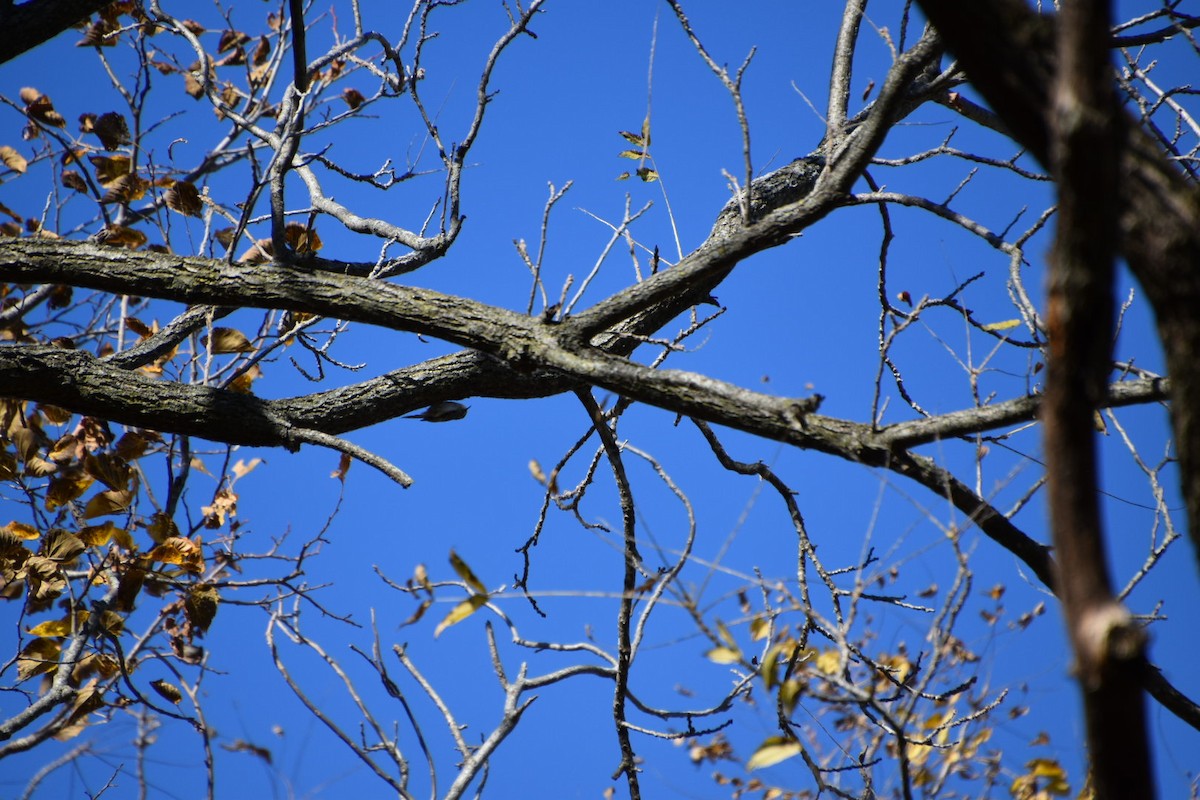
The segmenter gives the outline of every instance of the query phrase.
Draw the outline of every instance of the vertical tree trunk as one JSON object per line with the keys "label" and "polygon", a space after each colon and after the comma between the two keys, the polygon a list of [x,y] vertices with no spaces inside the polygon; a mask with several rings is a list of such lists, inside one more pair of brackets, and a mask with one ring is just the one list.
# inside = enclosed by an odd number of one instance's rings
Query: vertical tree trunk
{"label": "vertical tree trunk", "polygon": [[1060,592],[1084,702],[1090,759],[1097,798],[1151,798],[1154,794],[1140,675],[1144,665],[1144,634],[1112,594],[1102,538],[1093,417],[1103,400],[1110,365],[1113,328],[1113,274],[1118,232],[1118,165],[1124,130],[1113,91],[1109,49],[1109,10],[1104,0],[1064,0],[1057,28],[1058,69],[1052,97],[1051,166],[1059,191],[1059,217],[1051,261],[1048,306],[1050,344],[1043,418],[1053,540],[1061,569]]}

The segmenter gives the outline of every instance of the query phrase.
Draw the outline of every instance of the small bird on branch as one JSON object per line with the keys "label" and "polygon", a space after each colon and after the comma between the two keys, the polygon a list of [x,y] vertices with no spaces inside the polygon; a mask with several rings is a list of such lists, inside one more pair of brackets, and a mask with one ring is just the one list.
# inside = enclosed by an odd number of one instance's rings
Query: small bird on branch
{"label": "small bird on branch", "polygon": [[419,419],[429,422],[443,422],[461,419],[467,414],[469,407],[461,403],[453,401],[441,401],[430,406],[422,412],[404,416],[408,418]]}

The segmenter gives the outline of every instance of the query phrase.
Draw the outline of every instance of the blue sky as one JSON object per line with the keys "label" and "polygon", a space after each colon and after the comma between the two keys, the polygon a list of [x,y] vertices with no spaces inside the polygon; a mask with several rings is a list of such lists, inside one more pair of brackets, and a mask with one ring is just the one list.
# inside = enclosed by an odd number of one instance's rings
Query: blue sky
{"label": "blue sky", "polygon": [[[508,50],[492,81],[498,89],[462,187],[467,228],[448,256],[402,281],[524,310],[531,282],[511,243],[521,237],[535,248],[549,184],[574,186],[552,213],[544,277],[550,294],[589,272],[606,240],[626,201],[655,204],[634,230],[639,242],[677,259],[668,201],[684,253],[701,243],[729,193],[721,169],[741,174],[741,144],[731,101],[689,44],[665,4],[550,2],[528,37]],[[291,549],[323,530],[326,541],[305,575],[324,607],[365,624],[374,610],[385,649],[401,642],[476,737],[496,723],[502,698],[488,666],[481,613],[433,638],[434,625],[450,609],[451,592],[417,625],[400,629],[415,604],[384,586],[374,568],[401,582],[422,562],[435,580],[453,579],[447,555],[454,548],[489,587],[511,586],[543,497],[527,463],[552,466],[589,425],[576,399],[565,396],[520,402],[472,397],[467,419],[443,426],[398,419],[346,437],[392,460],[417,480],[406,492],[359,463],[343,486],[329,477],[338,455],[308,446],[298,453],[241,450],[233,457],[266,461],[238,482],[239,516],[252,550],[286,534]],[[715,295],[727,311],[667,364],[787,396],[825,394],[824,414],[867,421],[877,365],[879,214],[867,206],[838,211],[792,243],[741,265]],[[980,683],[1013,691],[990,720],[1007,767],[1037,755],[1060,757],[1078,787],[1082,723],[1057,606],[1011,556],[971,529],[961,540],[976,574],[958,635],[983,658]],[[241,739],[272,750],[270,766],[248,754],[221,754],[219,796],[381,797],[385,787],[309,716],[281,683],[262,641],[267,617],[258,609],[224,604],[207,640],[206,712],[222,743]],[[791,485],[826,564],[852,564],[874,546],[880,573],[897,566],[896,590],[912,595],[933,584],[947,588],[952,559],[940,527],[964,522],[943,500],[896,476],[724,430],[720,437],[735,459],[768,462]],[[841,5],[759,1],[739,7],[700,1],[684,7],[716,60],[735,66],[758,47],[744,84],[756,172],[769,171],[817,147]],[[620,437],[655,457],[694,504],[699,525],[696,558],[683,580],[700,585],[717,618],[737,618],[736,594],[758,567],[768,579],[793,580],[796,544],[781,502],[754,480],[721,471],[695,429],[658,408],[634,407],[621,422]],[[609,683],[586,677],[546,689],[493,762],[486,790],[495,797],[597,797],[618,765]],[[551,616],[542,620],[511,590],[496,601],[529,638],[611,641],[622,560],[615,535],[583,529],[569,514],[552,511],[534,555],[534,581]],[[1006,255],[920,210],[894,208],[889,291],[940,297],[979,272],[960,298],[984,322],[1011,319]],[[980,367],[979,392],[1005,400],[1029,389],[1027,351],[989,355],[995,340],[970,330],[954,314],[932,312],[897,350],[910,392],[933,414],[973,404],[965,364]],[[499,3],[473,2],[435,16],[441,37],[429,46],[423,92],[448,140],[456,140],[468,121],[483,56],[507,24]],[[666,608],[649,630],[635,689],[650,702],[698,707],[730,686],[730,669],[703,659],[707,645],[684,615]],[[1197,584],[1193,558],[1182,540],[1131,601],[1135,613],[1160,609],[1169,620],[1153,628],[1152,656],[1186,694],[1200,695],[1193,668]],[[121,108],[89,50],[73,47],[70,33],[0,68],[0,93],[13,98],[25,84],[44,90],[66,117]],[[1154,518],[1143,479],[1111,429],[1103,445],[1108,539],[1118,586],[1140,565]],[[321,139],[326,155],[359,172],[421,152],[424,132],[407,108],[340,123]],[[954,207],[995,231],[1029,225],[1053,200],[1049,187],[983,171],[955,197]],[[407,334],[351,327],[332,352],[362,371],[331,373],[322,389],[370,377],[454,349]],[[160,108],[185,110],[155,131],[156,159],[185,167],[201,155],[219,128],[207,108],[180,94],[178,76],[154,77]],[[960,126],[953,143],[1000,159],[1016,155],[1016,147],[931,106],[892,133],[880,154],[893,159],[934,147]],[[693,766],[680,746],[638,737],[647,797],[719,797],[710,765]],[[1028,430],[990,452],[978,474],[979,487],[1005,509],[1035,481],[1041,452],[1036,432]],[[1162,797],[1184,796],[1197,768],[1200,737],[1152,704],[1150,717]],[[163,797],[193,797],[201,791],[196,738],[183,725],[167,725],[151,752],[150,781]],[[97,729],[104,765],[57,775],[59,797],[95,791],[120,767],[118,797],[133,791],[133,717]],[[403,717],[347,644],[370,648],[369,632],[325,618],[306,608],[305,630],[352,670],[364,695],[389,722]],[[630,457],[643,540],[679,547],[687,518],[645,461]],[[333,183],[339,201],[415,226],[440,194],[441,176],[432,173],[383,195]],[[968,177],[970,163],[944,157],[913,167],[871,169],[886,188],[943,201]],[[890,59],[881,29],[897,32],[900,3],[871,5],[852,85],[852,111],[869,82],[881,83]],[[614,179],[630,166],[619,130],[637,130],[647,114],[647,65],[657,19],[651,117],[657,185]],[[354,731],[356,715],[334,677],[304,653],[289,661],[312,698]],[[880,650],[921,647],[928,616],[884,606],[873,610]],[[1161,364],[1145,305],[1135,298],[1116,352],[1150,370]],[[757,707],[738,706],[731,738],[743,760],[775,727],[760,690]],[[1162,457],[1166,411],[1155,407],[1118,412],[1150,460]],[[0,202],[32,217],[46,204],[46,178],[33,172],[0,188]],[[411,682],[403,687],[426,724],[445,791],[455,758],[427,700]],[[328,256],[373,260],[378,243],[339,232],[326,220],[317,224]],[[635,280],[623,244],[605,262],[583,306]],[[619,528],[620,511],[606,470],[583,503],[583,517]],[[265,396],[282,397],[314,390],[283,358],[254,387]],[[14,795],[47,759],[42,749],[6,764],[0,795]],[[972,450],[957,441],[923,448],[974,486]],[[377,2],[364,4],[365,23],[395,37],[406,10]],[[765,779],[795,791],[812,785],[806,769],[795,759],[764,771]],[[522,658],[540,672],[568,663],[560,656],[517,650],[499,635],[510,674]],[[1031,537],[1048,540],[1040,494],[1016,519]],[[272,5],[239,2],[229,10],[235,25],[256,28]],[[1027,286],[1039,292],[1045,232],[1028,247]],[[230,205],[245,191],[234,174],[213,179],[213,197]],[[885,378],[888,422],[914,417]],[[17,145],[23,120],[11,110],[0,121],[0,141]],[[213,480],[197,474],[188,492],[192,506],[207,504]],[[1004,584],[1002,622],[989,626],[979,614],[997,610],[987,591]],[[1049,610],[1023,631],[1007,625],[1043,600]],[[0,493],[0,520],[24,518],[15,494]],[[309,44],[310,57],[326,44],[330,22],[317,19]],[[180,306],[163,302],[145,314],[166,323]],[[84,220],[91,210],[76,202],[63,214],[66,223]],[[262,315],[240,311],[230,322],[253,330]],[[1167,471],[1169,504],[1183,520],[1172,473]],[[586,457],[565,471],[563,485],[580,480]],[[19,609],[0,606],[0,620],[11,630]],[[174,228],[177,250],[200,229]],[[1051,746],[1028,746],[1044,730]],[[195,16],[213,26],[209,8]]]}

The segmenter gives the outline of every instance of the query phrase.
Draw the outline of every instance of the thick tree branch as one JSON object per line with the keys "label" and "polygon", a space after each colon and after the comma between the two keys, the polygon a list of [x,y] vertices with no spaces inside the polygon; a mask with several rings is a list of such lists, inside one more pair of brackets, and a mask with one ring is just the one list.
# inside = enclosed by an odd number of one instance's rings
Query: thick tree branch
{"label": "thick tree branch", "polygon": [[1099,800],[1155,796],[1141,679],[1144,667],[1145,633],[1113,595],[1104,545],[1093,415],[1103,399],[1111,357],[1114,322],[1114,266],[1117,247],[1118,157],[1124,138],[1108,59],[1109,13],[1105,0],[1063,0],[1060,13],[1050,156],[1059,199],[1055,241],[1051,261],[1047,318],[1049,338],[1043,423],[1053,541],[1063,569],[1059,591],[1083,698],[1091,772]]}
{"label": "thick tree branch", "polygon": [[0,41],[0,63],[8,62],[17,56],[40,45],[86,19],[92,14],[111,4],[112,0],[32,0],[13,6],[10,1],[7,8],[0,11],[0,27],[3,31]]}
{"label": "thick tree branch", "polygon": [[[82,352],[35,346],[0,346],[0,383],[8,394],[139,427],[182,433],[233,444],[296,448],[298,428],[335,435],[388,420],[443,399],[471,396],[526,398],[554,395],[584,385],[600,386],[636,400],[771,439],[904,474],[948,498],[989,536],[1018,557],[1048,585],[1053,585],[1053,567],[1046,550],[946,472],[905,449],[935,440],[1029,421],[1037,411],[1037,400],[1027,398],[874,430],[869,425],[818,415],[811,400],[769,396],[689,372],[650,369],[598,348],[565,346],[555,335],[567,325],[549,325],[529,317],[460,298],[358,278],[265,265],[241,266],[208,259],[141,253],[70,242],[21,239],[0,243],[0,279],[71,284],[188,302],[283,307],[404,330],[426,330],[478,348],[398,370],[363,383],[285,400],[267,400],[219,389],[153,380]],[[1113,405],[1162,399],[1163,381],[1117,383],[1109,392]],[[1171,709],[1183,719],[1196,716],[1194,704],[1184,698]]]}

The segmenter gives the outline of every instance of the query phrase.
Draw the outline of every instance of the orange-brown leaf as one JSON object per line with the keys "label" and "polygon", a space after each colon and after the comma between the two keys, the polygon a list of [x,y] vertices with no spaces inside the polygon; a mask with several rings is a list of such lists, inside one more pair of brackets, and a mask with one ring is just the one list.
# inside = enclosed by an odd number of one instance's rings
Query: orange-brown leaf
{"label": "orange-brown leaf", "polygon": [[225,354],[245,352],[251,352],[255,349],[246,336],[236,329],[221,327],[214,327],[210,336],[201,337],[202,344],[214,354]]}
{"label": "orange-brown leaf", "polygon": [[182,537],[172,537],[165,540],[150,551],[146,557],[153,561],[180,566],[189,573],[198,574],[204,571],[204,563],[202,551],[196,543],[189,539]]}
{"label": "orange-brown leaf", "polygon": [[285,237],[288,244],[295,252],[300,254],[316,252],[322,248],[323,244],[315,230],[298,223],[288,223],[285,227]]}
{"label": "orange-brown leaf", "polygon": [[97,235],[97,240],[106,245],[134,250],[146,243],[147,239],[146,235],[139,230],[115,224],[109,224]]}

